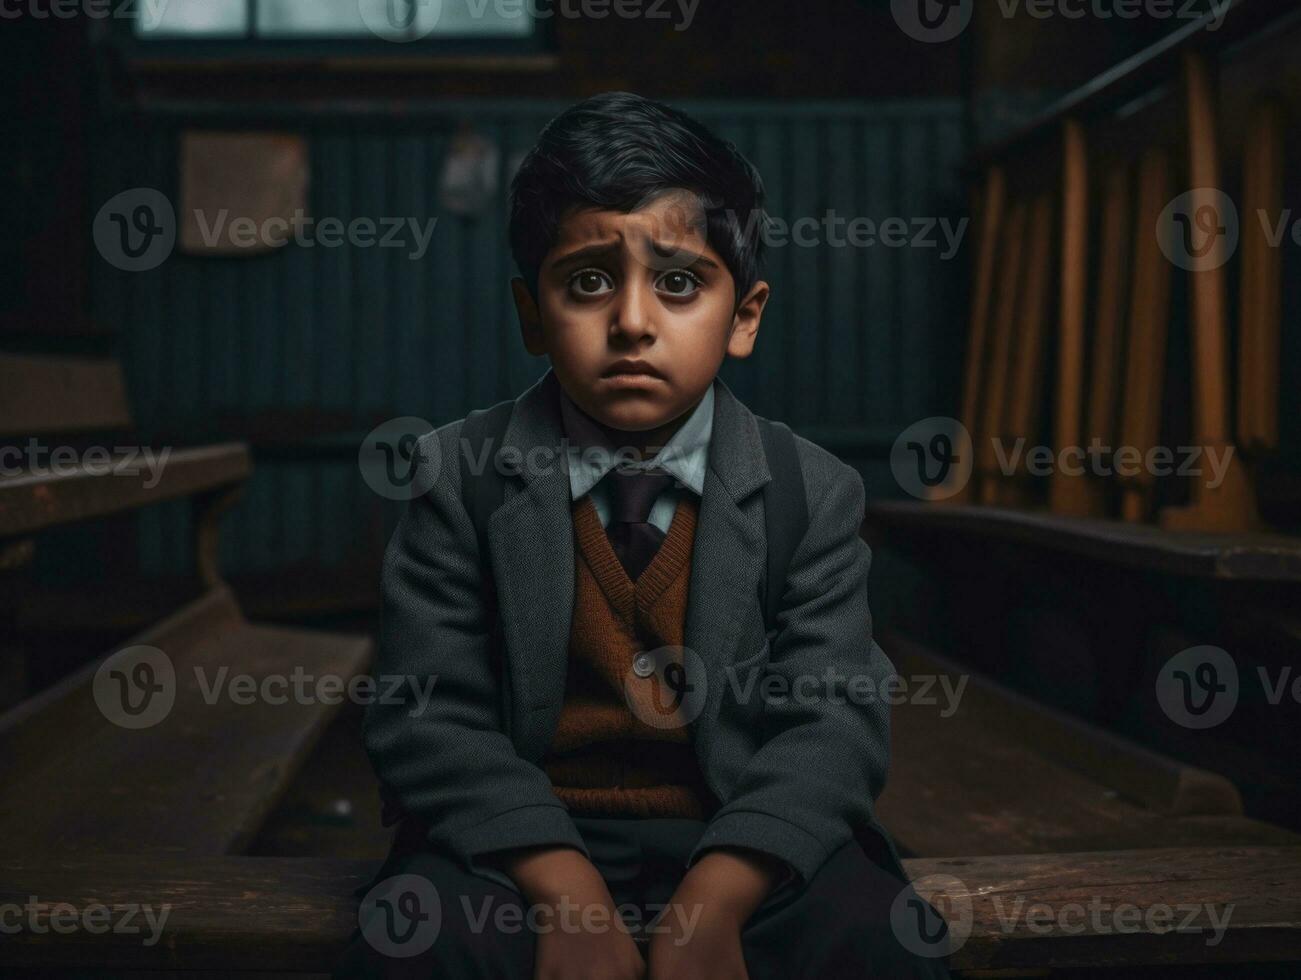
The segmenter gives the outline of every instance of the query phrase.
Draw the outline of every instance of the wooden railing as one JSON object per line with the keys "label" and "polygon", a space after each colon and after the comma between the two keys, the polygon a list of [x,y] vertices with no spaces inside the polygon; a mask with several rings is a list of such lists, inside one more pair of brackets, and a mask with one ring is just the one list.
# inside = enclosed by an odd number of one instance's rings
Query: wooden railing
{"label": "wooden railing", "polygon": [[[1228,148],[1217,113],[1221,92],[1217,71],[1270,40],[1301,45],[1301,10],[1283,0],[1238,0],[1185,27],[1065,97],[1020,131],[978,153],[970,166],[976,189],[977,237],[961,420],[973,437],[975,468],[971,485],[941,495],[962,502],[1025,507],[1041,502],[1060,515],[1122,518],[1178,530],[1243,531],[1260,526],[1254,485],[1261,461],[1278,448],[1282,280],[1279,255],[1251,215],[1280,213],[1283,196],[1284,103],[1268,81],[1253,86],[1242,145]],[[1228,461],[1220,479],[1191,480],[1182,494],[1158,479],[1174,466],[1170,416],[1187,425],[1179,443]],[[1046,436],[1057,463],[1045,489],[1029,479],[1024,466],[1008,467],[1006,446],[1038,444]],[[1128,472],[1112,480],[1060,464],[1083,462],[1092,446],[1129,448]],[[1243,178],[1236,208],[1225,189],[1226,153],[1240,154]],[[1189,363],[1169,367],[1173,341],[1187,331]],[[1228,298],[1231,276],[1239,281],[1236,330]],[[1241,247],[1234,252],[1230,238],[1241,213]],[[1187,287],[1187,304],[1176,303],[1179,287]]]}

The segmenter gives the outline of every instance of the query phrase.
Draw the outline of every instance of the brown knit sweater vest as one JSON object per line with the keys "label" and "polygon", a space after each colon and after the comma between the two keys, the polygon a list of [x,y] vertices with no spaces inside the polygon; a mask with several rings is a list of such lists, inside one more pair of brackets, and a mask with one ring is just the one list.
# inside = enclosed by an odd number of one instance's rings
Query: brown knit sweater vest
{"label": "brown knit sweater vest", "polygon": [[[663,676],[637,677],[630,668],[639,652],[682,646],[697,506],[695,499],[682,499],[654,560],[633,583],[616,556],[589,496],[573,503],[576,575],[565,696],[556,733],[543,764],[557,795],[575,815],[702,818],[716,805],[701,776],[686,724],[647,724],[642,718],[664,718],[671,700],[661,688]],[[637,713],[629,708],[629,699],[636,699]]]}

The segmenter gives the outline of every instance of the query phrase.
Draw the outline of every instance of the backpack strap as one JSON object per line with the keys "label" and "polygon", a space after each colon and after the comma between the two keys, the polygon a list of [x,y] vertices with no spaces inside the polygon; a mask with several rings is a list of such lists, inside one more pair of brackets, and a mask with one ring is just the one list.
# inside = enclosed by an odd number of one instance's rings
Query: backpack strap
{"label": "backpack strap", "polygon": [[[515,402],[504,401],[489,408],[472,412],[466,417],[461,430],[459,459],[462,501],[474,527],[478,541],[480,559],[485,569],[490,567],[487,538],[487,530],[490,516],[504,501],[507,476],[493,461],[500,448]],[[471,468],[483,463],[485,468],[478,474]],[[484,581],[490,586],[492,575],[484,574]]]}
{"label": "backpack strap", "polygon": [[765,626],[767,630],[774,630],[785,589],[788,569],[794,553],[807,531],[809,519],[805,486],[794,437],[787,425],[757,417],[765,455],[772,480],[763,488],[767,550],[767,567],[763,597]]}

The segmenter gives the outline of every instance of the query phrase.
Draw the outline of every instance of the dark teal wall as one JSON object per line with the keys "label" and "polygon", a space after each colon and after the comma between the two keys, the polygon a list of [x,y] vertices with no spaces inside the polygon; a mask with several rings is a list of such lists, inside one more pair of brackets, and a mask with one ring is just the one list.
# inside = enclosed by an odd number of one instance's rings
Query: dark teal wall
{"label": "dark teal wall", "polygon": [[[221,417],[310,408],[338,414],[348,431],[321,445],[262,450],[244,503],[228,518],[224,539],[226,567],[241,572],[313,561],[335,566],[376,554],[393,519],[393,507],[367,491],[355,464],[356,440],[379,419],[414,414],[437,424],[520,391],[545,369],[518,344],[507,282],[513,271],[506,246],[504,196],[509,168],[560,104],[494,101],[435,104],[384,115],[322,112],[315,117],[272,108],[232,116],[160,111],[116,119],[96,140],[92,212],[120,189],[153,185],[176,200],[178,139],[182,125],[229,129],[267,127],[304,133],[310,143],[312,216],[439,218],[429,253],[417,263],[396,249],[286,248],[252,259],[173,257],[153,272],[127,275],[95,259],[91,289],[96,320],[118,331],[138,423],[144,432],[208,437]],[[861,465],[874,493],[890,492],[881,460],[895,433],[914,420],[952,408],[961,335],[960,287],[967,254],[943,262],[938,249],[876,246],[772,248],[766,273],[774,292],[756,357],[726,367],[724,377],[753,409],[785,420]],[[767,183],[771,212],[789,221],[806,216],[958,218],[965,209],[956,172],[963,149],[962,107],[955,100],[890,103],[679,103],[732,140],[755,162]],[[502,194],[492,209],[471,218],[439,213],[436,181],[452,134],[465,121],[501,148]],[[182,568],[187,554],[184,512],[163,508],[142,520],[141,560],[154,571]]]}

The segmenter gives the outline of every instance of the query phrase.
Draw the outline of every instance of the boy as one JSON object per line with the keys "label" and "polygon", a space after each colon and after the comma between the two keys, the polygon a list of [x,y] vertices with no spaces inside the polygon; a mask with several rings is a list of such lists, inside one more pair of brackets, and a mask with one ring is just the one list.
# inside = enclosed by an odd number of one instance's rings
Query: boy
{"label": "boy", "polygon": [[[865,496],[859,475],[818,447],[752,415],[715,376],[724,358],[751,354],[770,287],[758,277],[763,190],[758,174],[736,150],[681,113],[627,93],[608,93],[574,106],[548,124],[512,182],[510,237],[520,277],[511,282],[525,346],[552,369],[517,400],[444,427],[422,439],[420,458],[432,489],[413,501],[386,554],[379,675],[437,677],[428,710],[377,702],[367,714],[366,743],[374,765],[403,821],[392,855],[376,880],[428,881],[442,910],[435,941],[415,956],[354,942],[345,974],[420,977],[654,978],[943,976],[940,961],[910,955],[890,927],[903,873],[871,810],[888,767],[888,707],[879,699],[846,698],[844,684],[854,678],[878,691],[893,669],[871,638],[866,588],[870,552],[858,536]],[[644,957],[629,931],[638,922]]]}

